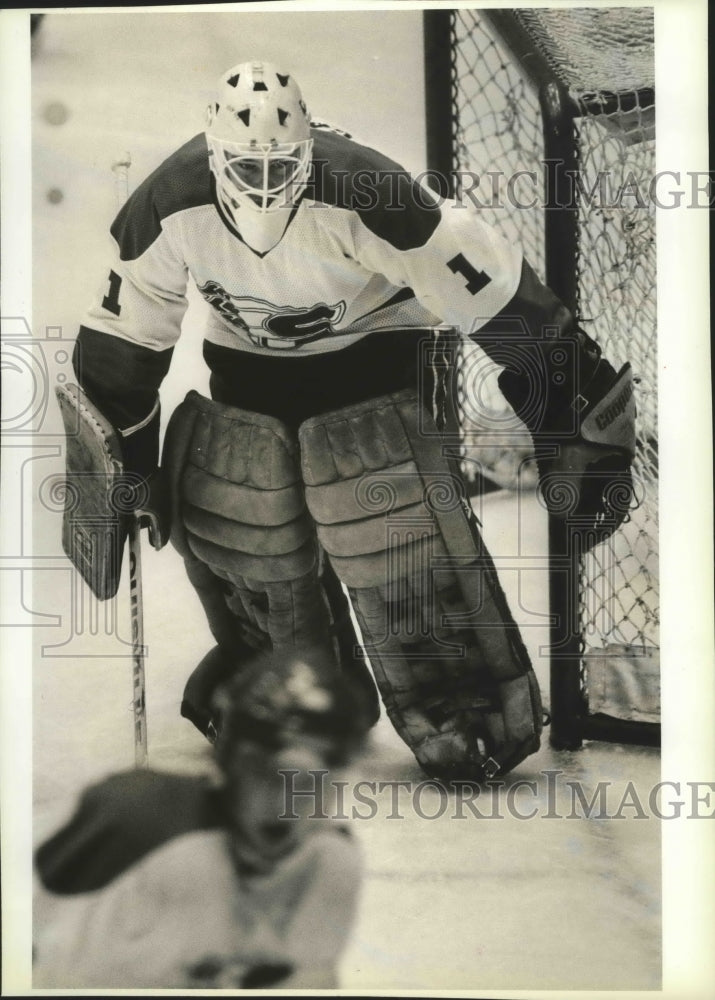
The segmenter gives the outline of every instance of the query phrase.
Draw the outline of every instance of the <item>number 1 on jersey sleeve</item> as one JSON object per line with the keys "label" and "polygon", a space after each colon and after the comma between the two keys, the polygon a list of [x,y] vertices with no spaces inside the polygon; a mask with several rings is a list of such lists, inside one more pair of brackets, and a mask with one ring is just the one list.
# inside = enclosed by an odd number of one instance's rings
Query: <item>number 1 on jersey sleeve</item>
{"label": "number 1 on jersey sleeve", "polygon": [[485,272],[477,270],[465,257],[462,253],[460,253],[446,263],[448,267],[454,274],[461,274],[466,280],[466,288],[471,295],[475,295],[491,282],[491,278]]}
{"label": "number 1 on jersey sleeve", "polygon": [[121,308],[119,301],[119,295],[122,279],[115,271],[110,270],[109,277],[109,288],[108,293],[104,298],[102,302],[102,307],[116,316],[120,316]]}

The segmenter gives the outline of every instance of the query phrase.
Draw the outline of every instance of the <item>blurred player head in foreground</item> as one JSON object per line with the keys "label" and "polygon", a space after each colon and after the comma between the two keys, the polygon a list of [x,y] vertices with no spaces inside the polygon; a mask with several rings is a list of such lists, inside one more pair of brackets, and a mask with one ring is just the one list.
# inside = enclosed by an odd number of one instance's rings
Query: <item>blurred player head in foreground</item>
{"label": "blurred player head in foreground", "polygon": [[140,768],[111,775],[85,791],[72,818],[36,852],[36,868],[42,888],[35,905],[35,986],[86,988],[233,989],[316,989],[337,987],[337,962],[352,926],[362,870],[360,847],[344,826],[328,818],[336,813],[313,796],[287,796],[283,772],[289,772],[294,788],[315,788],[314,774],[346,762],[367,728],[362,698],[319,650],[265,654],[247,664],[217,694],[215,752],[221,776],[180,774]]}
{"label": "blurred player head in foreground", "polygon": [[206,132],[211,170],[215,179],[219,205],[249,245],[259,252],[267,252],[281,239],[300,197],[306,186],[310,170],[313,141],[310,136],[310,118],[299,88],[292,76],[271,63],[254,61],[238,64],[227,71],[219,80],[216,99],[208,108]]}
{"label": "blurred player head in foreground", "polygon": [[225,798],[234,854],[239,865],[255,870],[267,870],[322,825],[316,818],[330,807],[311,795],[300,795],[300,791],[321,790],[320,772],[345,764],[359,745],[370,724],[364,695],[339,672],[323,650],[309,649],[264,654],[242,669],[216,695],[215,716],[217,723],[216,758],[225,780]]}

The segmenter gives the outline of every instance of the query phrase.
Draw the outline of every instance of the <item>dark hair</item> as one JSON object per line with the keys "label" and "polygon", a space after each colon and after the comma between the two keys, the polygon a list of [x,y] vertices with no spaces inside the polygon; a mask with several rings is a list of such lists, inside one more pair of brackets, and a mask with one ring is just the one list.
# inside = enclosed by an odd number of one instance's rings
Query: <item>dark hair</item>
{"label": "dark hair", "polygon": [[320,648],[302,648],[285,651],[272,651],[261,654],[240,668],[230,680],[220,688],[215,699],[216,741],[217,761],[222,765],[238,741],[249,741],[276,750],[300,740],[301,734],[324,737],[330,762],[343,762],[357,746],[369,727],[368,710],[364,693],[347,678],[330,654]]}

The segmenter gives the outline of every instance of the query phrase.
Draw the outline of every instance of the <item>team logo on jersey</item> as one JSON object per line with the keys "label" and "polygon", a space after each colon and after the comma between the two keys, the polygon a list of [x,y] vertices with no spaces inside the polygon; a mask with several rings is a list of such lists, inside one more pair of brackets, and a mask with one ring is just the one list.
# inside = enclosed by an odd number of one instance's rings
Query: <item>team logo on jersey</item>
{"label": "team logo on jersey", "polygon": [[239,311],[232,298],[221,285],[214,281],[208,281],[203,285],[199,286],[199,290],[206,300],[224,319],[248,333],[249,328],[242,318]]}
{"label": "team logo on jersey", "polygon": [[247,335],[255,345],[266,348],[291,350],[303,344],[328,337],[335,334],[335,324],[339,323],[345,313],[346,303],[342,300],[335,304],[317,303],[309,307],[280,306],[265,300],[249,296],[233,296],[215,281],[209,281],[198,288],[210,305],[218,311],[224,319]]}

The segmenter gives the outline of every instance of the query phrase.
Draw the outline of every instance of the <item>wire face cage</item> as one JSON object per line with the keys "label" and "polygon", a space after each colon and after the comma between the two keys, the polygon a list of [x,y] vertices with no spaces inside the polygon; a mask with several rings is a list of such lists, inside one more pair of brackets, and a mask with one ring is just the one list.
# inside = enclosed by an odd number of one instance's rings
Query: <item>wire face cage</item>
{"label": "wire face cage", "polygon": [[[634,477],[638,504],[612,538],[581,555],[575,537],[553,525],[550,542],[552,637],[552,743],[577,747],[583,737],[652,744],[659,742],[659,657],[656,267],[655,208],[650,189],[655,170],[654,30],[652,8],[598,8],[426,11],[425,36],[428,154],[430,169],[450,178],[453,197],[473,199],[484,218],[521,247],[532,266],[573,311],[577,319],[617,369],[628,360],[633,368],[638,416]],[[469,479],[473,467],[505,489],[534,485],[535,471],[528,461],[531,442],[496,388],[496,371],[487,371],[478,347],[465,346],[460,361],[464,374],[457,381],[462,466]],[[565,210],[550,208],[549,171],[556,161],[570,180]]]}

